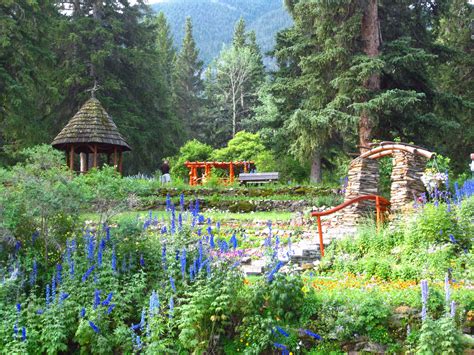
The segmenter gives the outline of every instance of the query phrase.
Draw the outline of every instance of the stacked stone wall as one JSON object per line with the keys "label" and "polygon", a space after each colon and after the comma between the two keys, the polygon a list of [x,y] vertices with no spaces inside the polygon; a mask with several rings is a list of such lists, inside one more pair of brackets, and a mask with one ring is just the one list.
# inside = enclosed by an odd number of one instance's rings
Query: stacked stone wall
{"label": "stacked stone wall", "polygon": [[413,153],[402,151],[395,151],[393,154],[393,168],[391,176],[391,211],[396,212],[403,211],[406,207],[411,206],[415,198],[420,196],[426,190],[421,180],[421,177],[426,167],[427,162],[427,158]]}
{"label": "stacked stone wall", "polygon": [[[355,198],[362,195],[370,195],[379,193],[379,164],[377,160],[359,157],[352,161],[349,168],[348,177],[348,181],[345,194],[345,201]],[[374,202],[370,201],[363,201],[351,205],[341,211],[342,213],[341,224],[346,228],[355,228],[358,221],[372,211]]]}

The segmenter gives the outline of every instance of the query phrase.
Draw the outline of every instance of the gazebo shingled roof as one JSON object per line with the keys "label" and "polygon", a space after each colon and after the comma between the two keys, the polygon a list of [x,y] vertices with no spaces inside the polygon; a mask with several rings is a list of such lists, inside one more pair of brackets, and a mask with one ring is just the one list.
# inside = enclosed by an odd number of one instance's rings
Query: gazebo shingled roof
{"label": "gazebo shingled roof", "polygon": [[52,146],[58,149],[66,150],[68,146],[75,145],[77,154],[82,151],[89,152],[88,144],[97,144],[99,152],[106,152],[112,150],[115,146],[120,151],[130,151],[131,149],[120,133],[112,119],[102,106],[100,102],[95,98],[90,98],[79,110],[55,138],[52,143]]}

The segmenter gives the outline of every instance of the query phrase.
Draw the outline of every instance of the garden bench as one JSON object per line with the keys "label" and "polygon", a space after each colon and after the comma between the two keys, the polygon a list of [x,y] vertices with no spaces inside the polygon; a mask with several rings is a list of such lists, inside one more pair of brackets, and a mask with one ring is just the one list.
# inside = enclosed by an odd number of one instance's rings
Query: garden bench
{"label": "garden bench", "polygon": [[239,180],[241,184],[257,184],[275,182],[279,180],[279,172],[266,172],[264,173],[243,173],[239,174]]}

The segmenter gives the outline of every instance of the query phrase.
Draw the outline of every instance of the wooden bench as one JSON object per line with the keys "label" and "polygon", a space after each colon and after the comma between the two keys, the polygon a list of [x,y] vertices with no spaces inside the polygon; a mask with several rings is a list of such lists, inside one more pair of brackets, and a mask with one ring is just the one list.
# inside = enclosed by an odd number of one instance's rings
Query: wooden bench
{"label": "wooden bench", "polygon": [[239,180],[241,184],[261,184],[266,183],[275,182],[279,180],[279,172],[267,172],[263,173],[243,173],[239,174]]}

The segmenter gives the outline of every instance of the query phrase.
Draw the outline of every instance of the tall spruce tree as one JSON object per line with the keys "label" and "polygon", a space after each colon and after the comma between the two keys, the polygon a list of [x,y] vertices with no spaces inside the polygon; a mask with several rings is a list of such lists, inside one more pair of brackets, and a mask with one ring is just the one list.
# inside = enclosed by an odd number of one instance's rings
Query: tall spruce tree
{"label": "tall spruce tree", "polygon": [[[451,118],[437,115],[432,106],[440,99],[430,75],[433,67],[439,65],[439,47],[435,47],[432,32],[442,7],[435,9],[428,4],[409,0],[394,2],[386,0],[363,2],[347,0],[338,2],[310,2],[293,0],[287,1],[296,25],[278,35],[275,54],[279,67],[270,90],[274,97],[271,104],[277,106],[280,114],[276,117],[282,134],[287,134],[295,157],[312,162],[311,181],[321,181],[321,159],[324,153],[335,146],[355,146],[356,142],[365,147],[371,138],[392,139],[397,136],[405,140],[420,143],[428,142],[434,133],[456,124]],[[354,133],[358,127],[358,136]]]}
{"label": "tall spruce tree", "polygon": [[188,139],[195,138],[202,138],[203,133],[201,116],[203,83],[201,76],[203,69],[203,63],[199,58],[199,52],[194,39],[191,18],[187,17],[185,25],[185,34],[181,48],[176,58],[174,69],[175,99],[178,116],[185,125]]}
{"label": "tall spruce tree", "polygon": [[47,128],[50,124],[48,119],[59,98],[59,92],[54,82],[52,73],[56,70],[56,60],[53,50],[53,44],[58,34],[55,30],[58,24],[60,16],[57,11],[54,1],[33,2],[24,0],[1,2],[0,7],[0,132],[0,165],[10,163],[16,152],[28,146],[46,141],[49,137]]}

